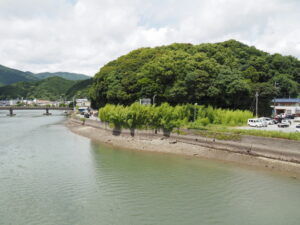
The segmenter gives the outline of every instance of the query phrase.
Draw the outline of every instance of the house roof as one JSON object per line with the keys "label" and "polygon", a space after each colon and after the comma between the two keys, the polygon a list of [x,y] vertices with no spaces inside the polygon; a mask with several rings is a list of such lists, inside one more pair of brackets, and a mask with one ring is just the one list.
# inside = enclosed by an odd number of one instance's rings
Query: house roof
{"label": "house roof", "polygon": [[272,102],[283,103],[300,103],[300,99],[298,98],[277,98],[279,99],[272,100]]}

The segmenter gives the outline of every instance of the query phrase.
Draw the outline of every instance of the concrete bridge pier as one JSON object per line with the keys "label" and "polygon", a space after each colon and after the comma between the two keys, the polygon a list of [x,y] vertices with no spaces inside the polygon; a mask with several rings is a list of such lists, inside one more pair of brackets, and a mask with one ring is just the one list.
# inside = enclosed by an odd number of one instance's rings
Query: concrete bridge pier
{"label": "concrete bridge pier", "polygon": [[6,116],[14,116],[17,115],[13,113],[13,108],[9,108],[9,114]]}
{"label": "concrete bridge pier", "polygon": [[46,116],[51,115],[53,114],[49,113],[49,108],[46,108],[46,113],[42,114],[44,115],[48,115]]}

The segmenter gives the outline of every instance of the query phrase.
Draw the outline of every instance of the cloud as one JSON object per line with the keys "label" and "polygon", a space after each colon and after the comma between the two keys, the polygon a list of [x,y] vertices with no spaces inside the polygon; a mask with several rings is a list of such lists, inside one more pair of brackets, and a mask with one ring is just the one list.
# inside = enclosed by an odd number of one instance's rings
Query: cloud
{"label": "cloud", "polygon": [[151,0],[147,1],[135,0],[31,0],[24,1],[14,0],[0,0],[0,52],[0,64],[32,72],[57,71],[79,72],[93,75],[106,63],[138,47],[154,46],[179,42],[188,42],[196,44],[204,42],[215,42],[234,38],[272,53],[277,52],[294,55],[300,59],[300,32],[298,28],[300,23],[300,3],[295,0],[255,0],[251,1],[229,0],[184,0]]}

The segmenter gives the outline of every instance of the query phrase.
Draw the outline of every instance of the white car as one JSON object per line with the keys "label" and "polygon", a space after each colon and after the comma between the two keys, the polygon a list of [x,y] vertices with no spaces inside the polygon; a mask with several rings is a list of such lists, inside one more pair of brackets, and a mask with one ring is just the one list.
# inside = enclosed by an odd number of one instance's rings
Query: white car
{"label": "white car", "polygon": [[299,124],[297,125],[296,126],[296,132],[300,132],[300,124]]}
{"label": "white car", "polygon": [[300,117],[295,117],[294,120],[294,122],[300,122]]}
{"label": "white car", "polygon": [[247,122],[248,126],[253,127],[263,127],[264,125],[262,122],[262,120],[255,118],[251,119],[248,119],[248,124]]}
{"label": "white car", "polygon": [[273,119],[272,119],[268,117],[264,117],[264,119],[267,123],[269,125],[273,125],[274,123]]}
{"label": "white car", "polygon": [[266,127],[271,124],[273,124],[273,122],[270,118],[264,117],[262,117],[257,119],[261,120],[262,123],[264,127]]}

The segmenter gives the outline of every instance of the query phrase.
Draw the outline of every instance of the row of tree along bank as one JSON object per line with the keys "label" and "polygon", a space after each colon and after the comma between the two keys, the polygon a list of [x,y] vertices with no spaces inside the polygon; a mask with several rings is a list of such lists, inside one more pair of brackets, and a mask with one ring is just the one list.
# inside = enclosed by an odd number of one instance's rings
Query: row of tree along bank
{"label": "row of tree along bank", "polygon": [[99,118],[104,122],[108,122],[111,126],[121,128],[128,128],[132,129],[137,128],[142,128],[163,129],[171,132],[175,128],[196,128],[206,126],[210,124],[230,126],[237,126],[246,124],[247,120],[253,116],[252,112],[245,110],[237,110],[217,109],[210,106],[207,107],[189,104],[172,106],[167,103],[164,103],[159,106],[142,105],[138,103],[134,103],[129,106],[107,104],[107,105],[99,110]]}

